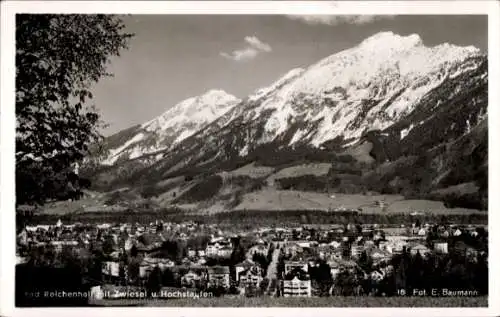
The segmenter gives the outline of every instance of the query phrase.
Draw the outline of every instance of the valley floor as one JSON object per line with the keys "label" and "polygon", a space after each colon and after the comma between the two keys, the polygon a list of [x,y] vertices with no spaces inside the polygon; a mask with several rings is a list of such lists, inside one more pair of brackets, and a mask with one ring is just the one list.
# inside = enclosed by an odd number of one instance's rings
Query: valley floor
{"label": "valley floor", "polygon": [[[231,210],[227,210],[220,204],[215,204],[207,208],[198,208],[196,204],[174,205],[190,213],[211,214],[230,211],[257,210],[280,211],[295,210],[322,210],[326,211],[357,210],[361,213],[370,214],[391,213],[400,213],[425,212],[435,214],[460,214],[483,213],[487,215],[487,211],[462,208],[446,208],[442,202],[426,200],[408,200],[399,195],[372,195],[325,193],[308,192],[291,190],[277,190],[270,187],[259,191],[249,193],[244,195],[240,204]],[[93,197],[71,202],[64,201],[47,204],[41,212],[46,215],[60,215],[92,213],[100,212],[107,213],[114,213],[126,210],[123,206],[105,205],[102,195],[95,193]],[[386,206],[383,211],[378,203],[383,202]],[[175,206],[169,205],[164,207],[169,208]]]}
{"label": "valley floor", "polygon": [[443,202],[426,200],[406,200],[403,196],[395,195],[377,195],[341,194],[335,194],[308,192],[289,190],[282,190],[266,189],[257,192],[253,192],[245,195],[241,204],[239,204],[234,210],[296,210],[300,209],[307,210],[333,210],[342,208],[354,210],[361,208],[363,213],[381,213],[381,207],[377,205],[377,202],[384,201],[388,208],[383,212],[392,213],[410,213],[416,211],[424,211],[434,213],[474,213],[479,211],[477,210],[461,208],[445,208]]}

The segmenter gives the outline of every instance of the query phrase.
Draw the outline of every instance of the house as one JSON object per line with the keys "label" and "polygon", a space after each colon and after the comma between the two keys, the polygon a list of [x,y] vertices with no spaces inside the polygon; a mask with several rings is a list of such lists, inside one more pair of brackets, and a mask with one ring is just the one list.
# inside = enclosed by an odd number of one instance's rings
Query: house
{"label": "house", "polygon": [[364,249],[363,245],[361,245],[353,244],[351,247],[351,256],[354,258],[356,258],[360,256]]}
{"label": "house", "polygon": [[478,258],[477,257],[479,253],[477,249],[473,247],[468,245],[462,241],[458,241],[453,247],[453,252],[461,255],[472,259]]}
{"label": "house", "polygon": [[378,246],[380,250],[382,250],[392,254],[393,252],[393,244],[392,244],[388,241],[380,241]]}
{"label": "house", "polygon": [[146,257],[145,257],[141,263],[145,266],[158,266],[162,271],[168,268],[175,266],[175,262],[169,259],[164,258]]}
{"label": "house", "polygon": [[217,253],[217,256],[223,258],[230,258],[233,251],[233,249],[229,247],[223,247],[219,249]]}
{"label": "house", "polygon": [[257,265],[256,264],[256,263],[248,258],[242,262],[235,265],[236,279],[237,283],[239,281],[239,277],[240,273],[249,269]]}
{"label": "house", "polygon": [[302,269],[303,271],[307,273],[308,271],[308,263],[305,261],[285,261],[285,269],[284,273],[285,275],[289,273],[294,270],[298,269]]}
{"label": "house", "polygon": [[210,242],[209,244],[208,242],[206,249],[205,248],[205,253],[207,257],[215,257],[218,255],[218,251],[221,247],[221,245],[217,242]]}
{"label": "house", "polygon": [[463,233],[462,232],[461,230],[457,228],[453,233],[454,236],[459,236]]}
{"label": "house", "polygon": [[303,252],[303,248],[298,245],[299,244],[293,243],[286,243],[283,249],[285,254],[286,254],[293,257],[293,256],[297,256],[296,255]]}
{"label": "house", "polygon": [[195,250],[189,249],[188,252],[188,257],[195,257],[197,253]]}
{"label": "house", "polygon": [[269,250],[269,246],[264,244],[260,244],[253,246],[249,249],[248,253],[252,256],[256,254],[261,254],[259,255],[267,256]]}
{"label": "house", "polygon": [[224,241],[219,239],[215,240],[213,240],[209,243],[208,244],[205,250],[205,253],[207,257],[224,257],[228,256],[227,254],[229,253],[229,257],[232,252],[232,244],[229,242]]}
{"label": "house", "polygon": [[375,265],[380,264],[380,263],[389,261],[391,258],[391,254],[388,252],[387,251],[375,248],[372,248],[368,253],[372,260]]}
{"label": "house", "polygon": [[408,244],[406,241],[396,240],[398,241],[394,241],[392,245],[392,253],[395,254],[402,254],[404,250]]}
{"label": "house", "polygon": [[294,239],[293,238],[293,233],[290,231],[285,231],[280,234],[280,237],[281,239],[286,241]]}
{"label": "house", "polygon": [[255,288],[259,287],[259,286],[263,279],[262,274],[262,269],[258,266],[254,266],[252,267],[247,269],[239,273],[239,286],[242,287],[250,287]]}
{"label": "house", "polygon": [[208,270],[208,286],[211,287],[218,287],[229,288],[230,284],[230,272],[229,267],[225,266],[213,266],[215,267],[210,267],[206,270]]}
{"label": "house", "polygon": [[297,268],[288,273],[285,277],[282,283],[283,295],[285,297],[311,297],[312,292],[311,281],[307,273],[303,269]]}
{"label": "house", "polygon": [[332,277],[334,280],[339,272],[348,270],[346,271],[354,272],[357,267],[357,265],[354,261],[350,260],[346,260],[338,258],[339,259],[330,259],[327,263],[330,267]]}
{"label": "house", "polygon": [[330,242],[330,244],[333,248],[337,248],[341,246],[341,243],[337,241],[334,241]]}
{"label": "house", "polygon": [[381,231],[375,231],[373,237],[373,241],[383,240],[383,238],[384,240],[383,235]]}
{"label": "house", "polygon": [[416,255],[419,254],[422,256],[427,256],[430,252],[429,248],[421,244],[418,244],[410,248],[410,252],[412,255]]}
{"label": "house", "polygon": [[444,241],[436,241],[438,242],[434,242],[434,251],[438,253],[445,254],[449,253],[448,252],[448,243]]}
{"label": "house", "polygon": [[115,261],[104,261],[102,265],[102,273],[104,277],[105,280],[110,281],[117,281],[119,278],[120,274],[120,266],[119,262]]}
{"label": "house", "polygon": [[325,244],[327,245],[321,245],[321,246],[317,248],[317,253],[318,251],[319,258],[325,260],[330,258],[331,257],[341,257],[341,252],[343,251],[339,248],[340,244],[336,244],[336,246],[334,246],[330,244]]}
{"label": "house", "polygon": [[424,228],[420,228],[418,231],[417,235],[419,236],[423,236],[422,237],[427,235],[427,230]]}
{"label": "house", "polygon": [[203,277],[204,276],[200,273],[193,270],[189,270],[187,273],[182,276],[181,281],[181,286],[185,287],[189,287],[193,288],[197,287],[200,283]]}
{"label": "house", "polygon": [[58,240],[54,241],[51,241],[50,244],[51,245],[53,246],[55,251],[57,252],[61,252],[64,246],[74,247],[78,245],[78,242],[76,241],[68,240],[70,241],[62,240]]}
{"label": "house", "polygon": [[127,252],[131,250],[133,245],[133,241],[132,241],[131,237],[129,237],[125,240],[124,245],[124,250]]}

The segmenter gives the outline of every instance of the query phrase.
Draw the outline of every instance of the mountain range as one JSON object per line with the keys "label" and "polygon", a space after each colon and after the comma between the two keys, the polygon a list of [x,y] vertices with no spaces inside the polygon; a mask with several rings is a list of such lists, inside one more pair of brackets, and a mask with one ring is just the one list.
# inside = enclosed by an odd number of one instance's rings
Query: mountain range
{"label": "mountain range", "polygon": [[[97,189],[106,190],[126,187],[147,196],[159,197],[166,192],[176,197],[170,203],[203,201],[207,206],[226,199],[229,207],[237,205],[242,196],[269,185],[269,176],[244,175],[228,189],[227,176],[243,168],[271,168],[273,172],[314,163],[328,164],[328,171],[320,175],[312,171],[273,179],[278,189],[299,189],[305,191],[327,192],[401,194],[408,198],[445,200],[448,205],[482,209],[487,208],[488,140],[488,77],[487,56],[474,46],[462,47],[446,43],[431,47],[426,46],[417,34],[402,36],[389,32],[382,32],[369,37],[356,46],[329,56],[308,67],[291,70],[269,86],[259,89],[242,100],[220,90],[213,90],[181,102],[151,121],[122,131],[106,139],[104,145],[105,152],[93,160],[99,164],[87,170]],[[192,195],[208,183],[212,194],[197,198]],[[182,177],[183,183],[175,181]]]}

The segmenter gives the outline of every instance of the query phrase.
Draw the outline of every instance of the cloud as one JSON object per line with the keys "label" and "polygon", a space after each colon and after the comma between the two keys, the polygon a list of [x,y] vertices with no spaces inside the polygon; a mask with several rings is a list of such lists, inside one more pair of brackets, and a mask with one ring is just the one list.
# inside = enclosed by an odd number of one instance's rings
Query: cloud
{"label": "cloud", "polygon": [[316,25],[321,24],[335,26],[333,25],[346,24],[358,24],[356,25],[367,24],[379,20],[388,19],[392,19],[395,17],[392,15],[289,15],[288,18],[301,21],[311,25]]}
{"label": "cloud", "polygon": [[256,49],[249,47],[248,48],[239,50],[236,50],[230,53],[222,52],[221,51],[220,55],[228,59],[230,59],[236,61],[241,61],[250,60],[256,57],[259,53]]}
{"label": "cloud", "polygon": [[262,42],[255,36],[246,36],[245,38],[245,42],[246,42],[252,47],[263,52],[271,52],[272,50],[272,48],[267,44]]}
{"label": "cloud", "polygon": [[220,55],[225,58],[235,61],[245,61],[253,59],[261,53],[267,52],[271,52],[273,50],[269,44],[265,43],[260,40],[255,36],[246,36],[244,39],[247,45],[246,47],[241,49],[235,50],[229,53],[225,52],[221,52]]}

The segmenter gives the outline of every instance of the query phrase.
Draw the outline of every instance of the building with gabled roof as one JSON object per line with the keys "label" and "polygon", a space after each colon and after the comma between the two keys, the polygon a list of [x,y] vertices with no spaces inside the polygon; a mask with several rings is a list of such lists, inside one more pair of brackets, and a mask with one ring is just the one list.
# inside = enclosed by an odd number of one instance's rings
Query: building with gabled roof
{"label": "building with gabled roof", "polygon": [[239,281],[239,274],[242,272],[255,266],[258,266],[258,264],[253,261],[252,260],[247,258],[242,262],[239,263],[235,265],[236,277],[236,281]]}
{"label": "building with gabled roof", "polygon": [[238,276],[238,282],[240,287],[251,287],[255,288],[259,287],[259,286],[263,279],[262,273],[263,273],[262,269],[258,266],[254,266],[249,268],[248,268],[241,272]]}
{"label": "building with gabled roof", "polygon": [[377,248],[373,248],[367,251],[368,255],[372,260],[375,265],[385,262],[389,261],[391,259],[392,255],[392,254],[385,250]]}
{"label": "building with gabled roof", "polygon": [[426,256],[430,253],[430,249],[424,245],[422,244],[416,244],[410,247],[410,252],[412,255],[416,255],[419,254],[422,256]]}
{"label": "building with gabled roof", "polygon": [[300,268],[296,268],[286,274],[282,283],[283,297],[311,297],[312,291],[311,281],[309,276],[306,271],[305,271]]}
{"label": "building with gabled roof", "polygon": [[211,287],[218,287],[229,288],[230,286],[230,271],[228,266],[212,266],[214,267],[209,267],[207,268],[208,276],[208,286]]}

